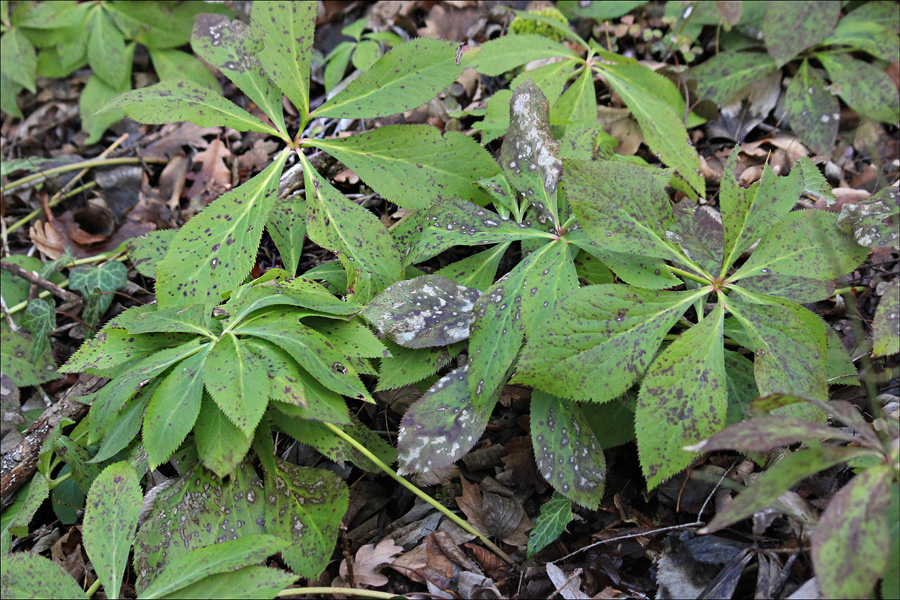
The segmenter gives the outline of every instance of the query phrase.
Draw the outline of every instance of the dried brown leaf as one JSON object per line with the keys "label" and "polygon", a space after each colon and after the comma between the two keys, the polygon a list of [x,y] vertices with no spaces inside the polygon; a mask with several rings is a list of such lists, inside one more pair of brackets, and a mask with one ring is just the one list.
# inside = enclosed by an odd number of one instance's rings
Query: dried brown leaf
{"label": "dried brown leaf", "polygon": [[[403,552],[403,548],[399,546],[390,538],[385,538],[376,545],[368,544],[361,547],[356,553],[353,570],[355,583],[359,585],[366,585],[374,587],[379,587],[388,583],[388,578],[377,571],[384,565],[389,565],[394,562],[396,556]],[[346,558],[339,567],[339,574],[343,579],[348,580],[348,570]]]}

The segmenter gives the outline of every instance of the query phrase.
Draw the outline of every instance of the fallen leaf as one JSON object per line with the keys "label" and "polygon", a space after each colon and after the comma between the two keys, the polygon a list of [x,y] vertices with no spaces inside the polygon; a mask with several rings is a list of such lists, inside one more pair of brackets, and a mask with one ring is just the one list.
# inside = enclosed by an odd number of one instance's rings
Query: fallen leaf
{"label": "fallen leaf", "polygon": [[572,575],[567,577],[563,570],[552,563],[547,563],[546,567],[548,576],[561,596],[568,600],[577,600],[590,599],[590,597],[581,591],[581,577],[582,569],[578,568],[573,571]]}
{"label": "fallen leaf", "polygon": [[[391,564],[396,556],[403,552],[403,548],[399,546],[390,538],[385,538],[376,545],[368,544],[363,546],[357,551],[354,561],[354,580],[357,585],[364,585],[379,587],[388,583],[388,578],[377,571],[382,566]],[[347,562],[345,558],[339,568],[339,574],[343,579],[348,580]]]}
{"label": "fallen leaf", "polygon": [[186,194],[190,199],[207,192],[213,195],[218,195],[231,187],[231,170],[225,165],[224,158],[230,158],[232,154],[220,139],[214,139],[206,149],[196,154],[191,161],[202,163],[201,170],[193,176],[194,182]]}

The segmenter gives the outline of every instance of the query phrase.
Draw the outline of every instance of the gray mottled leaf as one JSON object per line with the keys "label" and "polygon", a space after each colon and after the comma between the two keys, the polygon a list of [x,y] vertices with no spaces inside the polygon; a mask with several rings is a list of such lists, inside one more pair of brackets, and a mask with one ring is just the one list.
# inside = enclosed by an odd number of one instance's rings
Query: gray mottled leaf
{"label": "gray mottled leaf", "polygon": [[364,318],[377,327],[381,334],[390,336],[400,345],[409,348],[422,348],[436,346],[445,346],[468,338],[470,325],[474,320],[473,307],[481,293],[478,289],[462,287],[449,279],[436,275],[428,275],[396,283],[377,296],[361,314]]}
{"label": "gray mottled leaf", "polygon": [[825,40],[835,27],[840,17],[840,6],[831,2],[810,0],[789,2],[775,2],[768,5],[763,19],[762,28],[768,52],[775,61],[777,67],[781,67],[804,50],[816,45]]}
{"label": "gray mottled leaf", "polygon": [[724,105],[737,96],[740,91],[777,69],[775,63],[768,55],[751,52],[722,52],[705,61],[698,66],[691,69],[690,74],[698,80],[698,91],[701,97],[712,101],[720,105]]}
{"label": "gray mottled leaf", "polygon": [[854,237],[858,244],[869,248],[882,247],[896,245],[900,236],[898,232],[898,214],[900,214],[900,189],[894,186],[884,188],[866,200],[855,204],[843,204],[837,222],[838,228]]}
{"label": "gray mottled leaf", "polygon": [[840,116],[840,105],[837,98],[825,88],[825,81],[810,70],[807,60],[804,60],[785,92],[785,107],[787,120],[792,128],[815,154],[828,154],[833,147],[837,135]]}
{"label": "gray mottled leaf", "polygon": [[721,215],[709,206],[701,206],[689,199],[685,199],[674,206],[675,219],[667,233],[669,239],[677,243],[687,255],[715,277],[721,269],[721,265],[723,245],[723,235]]}
{"label": "gray mottled leaf", "polygon": [[900,353],[900,279],[896,278],[888,287],[878,306],[872,323],[873,343],[873,356],[886,356],[892,354]]}
{"label": "gray mottled leaf", "polygon": [[847,54],[816,53],[816,57],[824,66],[832,82],[832,89],[854,110],[861,115],[896,125],[900,119],[900,93],[885,71],[868,62],[856,59]]}

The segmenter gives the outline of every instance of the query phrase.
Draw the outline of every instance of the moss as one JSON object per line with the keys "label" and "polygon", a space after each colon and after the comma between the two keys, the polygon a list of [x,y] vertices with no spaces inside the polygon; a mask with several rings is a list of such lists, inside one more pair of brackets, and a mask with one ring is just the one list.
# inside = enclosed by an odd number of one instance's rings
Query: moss
{"label": "moss", "polygon": [[[566,39],[564,35],[550,24],[523,16],[517,16],[510,25],[509,33],[514,35],[531,34],[536,34],[557,41],[562,41]],[[557,8],[549,7],[536,11],[529,11],[530,13],[549,18],[560,22],[564,27],[568,27],[568,20]]]}

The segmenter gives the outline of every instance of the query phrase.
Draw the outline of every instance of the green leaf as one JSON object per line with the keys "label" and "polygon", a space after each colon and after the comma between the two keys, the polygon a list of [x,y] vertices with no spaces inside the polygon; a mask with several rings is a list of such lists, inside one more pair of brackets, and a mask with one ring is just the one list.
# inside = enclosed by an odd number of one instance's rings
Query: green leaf
{"label": "green leaf", "polygon": [[556,539],[565,531],[567,526],[574,518],[571,508],[571,500],[555,492],[553,497],[542,506],[528,541],[527,550],[527,557],[531,558]]}
{"label": "green leaf", "polygon": [[21,88],[16,84],[10,81],[5,72],[0,71],[0,111],[4,112],[14,117],[21,119],[24,117],[17,104],[16,95]]}
{"label": "green leaf", "polygon": [[5,31],[0,39],[0,52],[4,56],[3,67],[3,74],[8,80],[24,87],[33,94],[36,90],[35,85],[37,58],[35,49],[19,27],[11,27]]}
{"label": "green leaf", "polygon": [[805,50],[819,44],[831,34],[840,17],[840,5],[825,1],[804,0],[792,2],[774,2],[767,5],[762,25],[763,34],[768,52],[779,68]]}
{"label": "green leaf", "polygon": [[761,294],[783,298],[799,304],[803,304],[815,302],[829,298],[833,295],[836,288],[833,280],[814,279],[797,275],[786,275],[767,273],[740,278],[740,287],[747,290]]}
{"label": "green leaf", "polygon": [[700,164],[698,155],[688,136],[683,121],[685,115],[677,113],[665,100],[658,97],[651,86],[662,85],[659,80],[666,80],[661,75],[651,78],[647,72],[649,68],[642,66],[620,65],[603,65],[603,73],[610,85],[620,96],[640,124],[646,143],[653,152],[658,154],[663,162],[673,167],[701,196],[705,195],[705,181],[699,173]]}
{"label": "green leaf", "polygon": [[148,48],[153,67],[160,80],[173,79],[187,79],[215,91],[220,91],[220,87],[214,75],[193,55],[176,49],[170,49]]}
{"label": "green leaf", "polygon": [[698,66],[691,69],[690,73],[698,82],[697,90],[701,98],[710,100],[721,106],[726,104],[737,96],[739,92],[748,86],[761,80],[776,69],[774,61],[767,55],[754,52],[724,52],[716,55]]}
{"label": "green leaf", "polygon": [[[181,473],[169,487],[161,490],[152,502],[148,517],[138,532],[134,547],[134,569],[138,577],[136,584],[138,596],[158,579],[165,586],[166,577],[159,578],[167,566],[192,550],[203,547],[220,548],[223,542],[266,533],[264,526],[264,485],[248,462],[241,463],[227,479],[220,479],[202,467],[191,450],[186,452],[190,458],[176,455],[175,463]],[[260,552],[269,553],[275,544],[259,547]]]}
{"label": "green leaf", "polygon": [[171,79],[154,85],[121,94],[106,104],[97,112],[101,114],[119,110],[138,122],[152,124],[161,124],[179,121],[188,121],[203,127],[229,127],[242,131],[254,131],[278,137],[282,137],[279,131],[207,88],[187,80]]}
{"label": "green leaf", "polygon": [[868,248],[895,246],[900,238],[898,231],[898,214],[900,214],[900,190],[895,187],[885,187],[871,197],[856,204],[845,204],[841,206],[841,212],[837,220],[838,228],[844,232],[853,235],[857,243]]}
{"label": "green leaf", "polygon": [[[566,83],[572,75],[573,69],[578,63],[567,60],[563,60],[522,72],[510,82],[510,90],[514,90],[527,79],[531,79],[542,91],[551,105],[555,104],[562,94]],[[490,116],[490,102],[501,92],[497,92],[489,101],[488,114]],[[509,110],[505,109],[504,116],[508,125]],[[506,106],[509,102],[509,96],[505,101]],[[507,126],[503,126],[504,131]]]}
{"label": "green leaf", "polygon": [[199,304],[182,307],[176,307],[165,309],[161,309],[143,314],[139,320],[127,327],[129,333],[133,334],[154,333],[189,333],[212,337],[213,333],[211,329],[211,313],[208,306]]}
{"label": "green leaf", "polygon": [[829,385],[852,385],[857,386],[861,385],[859,374],[846,348],[834,328],[825,326],[826,333],[828,354],[826,366],[826,373]]}
{"label": "green leaf", "polygon": [[58,599],[88,599],[82,587],[58,564],[40,555],[27,552],[17,552],[5,555],[0,565],[0,594],[7,599],[53,598]]}
{"label": "green leaf", "polygon": [[408,409],[401,422],[398,432],[398,474],[405,474],[428,471],[449,465],[465,455],[476,443],[485,429],[499,394],[493,394],[485,401],[473,405],[468,383],[469,365],[465,365],[444,376]]}
{"label": "green leaf", "polygon": [[307,229],[310,239],[318,245],[337,254],[347,273],[350,287],[365,300],[372,297],[400,278],[402,267],[399,253],[390,234],[374,214],[349,200],[318,174],[308,162],[301,158],[304,162],[308,212]]}
{"label": "green leaf", "polygon": [[581,412],[587,420],[599,445],[605,450],[625,444],[635,439],[635,416],[636,394],[628,393],[622,397],[602,404],[584,403],[580,405]]}
{"label": "green leaf", "polygon": [[649,490],[689,466],[694,456],[682,449],[687,443],[699,441],[715,433],[726,424],[727,388],[723,346],[723,326],[724,310],[722,304],[717,304],[715,309],[700,322],[679,336],[653,363],[647,372],[641,385],[635,416],[635,424],[641,465]]}
{"label": "green leaf", "polygon": [[[329,426],[318,421],[307,420],[302,418],[289,418],[277,420],[278,427],[297,441],[312,447],[343,467],[345,461],[350,461],[362,469],[371,472],[380,468],[333,431]],[[387,464],[393,463],[397,456],[393,448],[370,429],[364,426],[354,417],[350,417],[350,423],[342,427],[348,435],[356,439],[378,458]]]}
{"label": "green leaf", "polygon": [[127,460],[106,467],[94,482],[88,493],[85,509],[83,531],[85,548],[108,597],[117,599],[134,538],[142,503],[142,494],[137,474]]}
{"label": "green leaf", "polygon": [[296,300],[301,306],[325,313],[337,315],[350,315],[360,312],[363,307],[356,303],[339,299],[318,282],[302,277],[296,277],[282,283],[277,288],[280,293],[287,295]]}
{"label": "green leaf", "polygon": [[203,384],[220,409],[247,437],[251,436],[263,415],[266,409],[269,385],[268,376],[258,356],[233,333],[227,333],[214,345],[203,365]]}
{"label": "green leaf", "polygon": [[[578,55],[562,44],[546,37],[534,34],[525,35],[508,35],[482,44],[469,65],[474,68],[480,73],[490,76],[498,76],[517,67],[524,65],[535,60],[557,57],[572,59],[577,59]],[[567,69],[571,72],[572,65],[567,65]]]}
{"label": "green leaf", "polygon": [[818,446],[814,448],[804,449],[791,453],[762,473],[750,487],[737,496],[729,506],[717,513],[714,519],[700,532],[713,533],[750,516],[776,501],[781,494],[805,478],[835,465],[866,453],[866,451],[858,448],[827,446]]}
{"label": "green leaf", "polygon": [[67,363],[60,368],[60,372],[67,373],[84,372],[99,374],[126,362],[146,357],[160,350],[178,345],[187,341],[184,336],[166,334],[133,336],[124,329],[108,327],[92,339],[85,341],[76,353],[72,355]]}
{"label": "green leaf", "polygon": [[721,216],[708,206],[701,206],[692,200],[685,198],[674,206],[675,221],[669,226],[667,237],[678,244],[684,253],[709,273],[718,273],[721,269],[723,242],[723,232]]}
{"label": "green leaf", "polygon": [[337,475],[322,469],[303,468],[278,460],[279,478],[265,477],[266,512],[265,519],[267,532],[293,541],[293,545],[282,551],[282,557],[291,569],[300,576],[310,579],[316,579],[328,564],[341,520],[348,507],[349,495],[346,485]]}
{"label": "green leaf", "polygon": [[830,185],[814,162],[806,157],[800,157],[793,168],[798,168],[802,176],[804,192],[815,196],[824,198],[829,207],[833,205],[836,199]]}
{"label": "green leaf", "polygon": [[141,598],[147,599],[160,598],[182,591],[186,587],[201,581],[211,576],[235,570],[264,561],[266,557],[279,552],[290,546],[290,542],[272,535],[255,534],[194,549],[177,557],[169,563],[156,580],[141,593]]}
{"label": "green leaf", "polygon": [[[891,483],[890,490],[891,497],[889,507],[887,511],[889,522],[889,534],[892,540],[889,560],[889,564],[898,564],[900,561],[900,515],[900,483],[896,482]],[[900,596],[900,574],[896,570],[888,569],[884,575],[881,585],[881,590],[882,597],[886,598]]]}
{"label": "green leaf", "polygon": [[376,192],[397,205],[413,210],[427,209],[436,201],[452,198],[460,198],[484,205],[488,197],[472,183],[479,178],[495,174],[499,168],[486,150],[466,135],[456,132],[447,132],[442,136],[439,130],[428,125],[389,125],[349,137],[326,140],[310,140],[310,145],[325,150],[350,168]]}
{"label": "green leaf", "polygon": [[[29,532],[29,525],[35,515],[49,495],[49,483],[43,474],[35,473],[22,489],[18,493],[22,503],[16,502],[20,507],[9,516],[13,517],[3,527],[18,537],[26,537]],[[9,556],[5,556],[1,563],[7,560]],[[14,510],[15,505],[6,510]],[[4,521],[7,516],[4,511]]]}
{"label": "green leaf", "polygon": [[[842,18],[830,35],[822,44],[828,46],[848,46],[847,50],[861,50],[889,62],[895,60],[900,51],[900,41],[891,24],[900,19],[895,6],[888,8],[886,18],[879,18],[874,15],[872,20],[868,20],[864,10],[857,9]],[[881,3],[875,2],[870,4],[893,4],[888,2]]]}
{"label": "green leaf", "polygon": [[[282,109],[282,93],[264,70],[258,54],[262,47],[262,39],[254,39],[249,27],[239,20],[230,20],[228,16],[216,14],[203,13],[197,16],[191,36],[191,46],[195,53],[210,65],[218,69],[251,99],[270,119],[283,138],[287,136]],[[287,25],[287,15],[282,15],[281,26]],[[312,41],[307,41],[306,46],[310,45]]]}
{"label": "green leaf", "polygon": [[[487,105],[484,111],[484,119],[473,124],[473,129],[481,132],[481,143],[485,145],[503,135],[506,131],[509,125],[509,107],[512,94],[512,90],[507,89],[505,90],[499,90],[488,99]],[[568,79],[568,68],[563,83]],[[554,63],[555,66],[560,63]]]}
{"label": "green leaf", "polygon": [[251,445],[253,431],[249,436],[232,422],[208,394],[204,394],[201,403],[201,407],[194,426],[194,440],[201,460],[204,466],[220,477],[225,477],[233,473],[235,469],[244,458]]}
{"label": "green leaf", "polygon": [[381,391],[395,389],[418,382],[436,373],[450,362],[462,349],[463,344],[459,344],[446,348],[441,347],[418,349],[408,349],[386,341],[392,356],[381,360],[376,391]]}
{"label": "green leaf", "polygon": [[344,75],[349,64],[356,44],[352,42],[340,42],[329,55],[324,74],[324,83],[327,93],[331,93],[340,82],[344,79]]}
{"label": "green leaf", "polygon": [[691,452],[711,452],[719,450],[735,450],[743,452],[765,452],[784,446],[789,446],[803,442],[816,442],[822,440],[836,440],[852,442],[858,439],[854,435],[836,428],[788,415],[761,415],[729,427],[706,440],[688,447]]}
{"label": "green leaf", "polygon": [[824,595],[837,598],[866,597],[872,593],[875,583],[888,570],[891,545],[887,513],[890,502],[891,469],[889,465],[881,464],[864,470],[834,495],[821,517],[811,536],[812,555],[817,581]]}
{"label": "green leaf", "polygon": [[150,400],[144,417],[143,436],[144,447],[147,452],[149,465],[152,470],[167,461],[184,440],[193,427],[200,411],[203,388],[204,363],[210,354],[208,345],[205,349],[177,364],[159,385]]}
{"label": "green leaf", "polygon": [[836,93],[854,110],[862,116],[893,124],[900,122],[900,94],[886,72],[867,62],[855,59],[846,54],[834,54],[816,53],[816,57],[826,69],[832,82],[832,90]]}
{"label": "green leaf", "polygon": [[838,229],[835,216],[825,211],[813,210],[801,210],[790,213],[764,235],[751,256],[730,279],[736,281],[746,276],[763,275],[770,273],[801,276],[814,279],[832,279],[847,273],[859,265],[868,256],[868,249],[860,246],[849,236]]}
{"label": "green leaf", "polygon": [[90,265],[77,266],[70,271],[69,276],[70,288],[81,292],[85,297],[86,301],[95,296],[96,308],[94,313],[87,315],[89,309],[85,308],[86,320],[94,323],[109,307],[113,299],[113,292],[127,285],[127,269],[120,261],[111,260],[98,266]]}
{"label": "green leaf", "polygon": [[460,286],[450,279],[436,275],[427,275],[422,277],[396,283],[377,296],[360,314],[377,328],[382,335],[390,336],[397,344],[409,348],[421,348],[446,345],[468,339],[470,326],[474,319],[473,311],[475,303],[482,294],[479,290]]}
{"label": "green leaf", "polygon": [[89,63],[94,73],[102,79],[106,84],[115,89],[122,85],[128,71],[125,43],[122,34],[114,24],[108,12],[102,5],[98,5],[92,12],[87,30],[88,38],[88,44],[87,51]]}
{"label": "green leaf", "polygon": [[562,224],[559,219],[556,195],[562,170],[562,163],[558,157],[559,147],[550,130],[549,104],[541,90],[529,79],[514,90],[510,106],[510,125],[501,148],[500,164],[509,183],[522,194],[543,217],[550,220],[558,230]]}
{"label": "green leaf", "polygon": [[888,286],[876,309],[872,325],[873,347],[872,352],[874,356],[885,356],[900,353],[900,279],[895,278]]}
{"label": "green leaf", "polygon": [[566,160],[564,164],[567,195],[580,225],[602,251],[612,251],[649,257],[685,260],[672,246],[664,233],[675,220],[664,186],[669,181],[664,171],[647,171],[639,166],[617,161],[601,161],[593,162]]}
{"label": "green leaf", "polygon": [[[519,362],[515,382],[528,384],[563,398],[585,401],[604,402],[620,395],[632,385],[649,366],[664,337],[694,301],[707,292],[656,292],[628,286],[608,284],[580,288],[560,302],[554,314],[546,319],[545,327],[535,332],[526,345]],[[604,373],[604,377],[597,377],[597,372]]]}
{"label": "green leaf", "polygon": [[38,361],[33,360],[33,340],[23,331],[14,332],[4,329],[0,334],[0,367],[3,373],[7,374],[18,387],[22,387],[34,385],[57,379],[61,376],[57,371],[52,357],[49,352],[45,352]]}
{"label": "green leaf", "polygon": [[[124,118],[125,114],[122,110],[116,109],[99,112],[103,107],[120,93],[127,92],[130,88],[130,78],[126,78],[122,87],[118,88],[109,87],[98,75],[91,75],[79,99],[79,112],[82,122],[82,129],[90,134],[85,143],[92,144],[98,142],[107,129]],[[129,45],[128,62],[129,66],[135,45]]]}
{"label": "green leaf", "polygon": [[274,207],[270,210],[266,224],[266,229],[278,249],[285,270],[290,275],[296,274],[306,236],[306,222],[307,208],[305,199],[300,197],[288,197],[275,200]]}
{"label": "green leaf", "polygon": [[259,598],[268,598],[277,597],[279,593],[292,585],[298,579],[295,574],[277,569],[260,566],[249,566],[209,576],[199,581],[182,588],[164,598],[173,600],[186,599],[226,598],[253,600]]}
{"label": "green leaf", "polygon": [[577,276],[566,242],[556,241],[545,245],[526,257],[511,271],[485,292],[475,304],[475,319],[470,332],[469,360],[471,368],[468,386],[476,404],[495,393],[505,382],[508,370],[518,354],[525,332],[530,337],[541,330],[549,316],[555,314],[556,303],[577,287]]}
{"label": "green leaf", "polygon": [[463,286],[484,291],[492,284],[495,278],[499,264],[509,247],[511,242],[503,242],[483,251],[439,269],[435,274],[450,279]]}
{"label": "green leaf", "polygon": [[840,106],[836,97],[829,91],[825,89],[825,81],[810,70],[808,60],[804,60],[788,87],[785,96],[785,108],[787,120],[792,128],[815,154],[826,155],[830,153],[836,139],[840,116]]}
{"label": "green leaf", "polygon": [[354,368],[349,363],[345,355],[335,349],[325,336],[310,328],[299,324],[298,319],[289,313],[279,314],[273,313],[255,320],[249,324],[243,324],[234,329],[234,333],[254,336],[268,340],[284,350],[321,383],[334,391],[360,400],[373,401]]}
{"label": "green leaf", "polygon": [[50,341],[49,336],[56,327],[56,318],[54,306],[42,299],[36,298],[30,301],[21,319],[22,326],[30,332],[34,341],[32,349],[31,360],[36,365],[45,353],[50,350]]}
{"label": "green leaf", "polygon": [[262,65],[274,82],[299,111],[299,120],[304,121],[309,111],[309,78],[316,13],[316,6],[309,3],[285,2],[254,5],[251,9],[251,27],[260,39],[264,40],[264,48],[257,56]]}
{"label": "green leaf", "polygon": [[[150,398],[160,383],[160,379],[155,379],[142,388],[130,399],[107,427],[102,442],[90,462],[96,464],[100,464],[112,458],[131,444],[141,430],[141,425],[148,402]],[[78,473],[74,468],[72,473]]]}
{"label": "green leaf", "polygon": [[422,262],[456,245],[479,245],[513,241],[532,238],[550,240],[554,237],[550,234],[515,222],[494,212],[464,201],[451,198],[435,204],[425,218],[420,237],[411,254],[410,263]]}
{"label": "green leaf", "polygon": [[144,277],[155,278],[157,264],[165,258],[171,243],[177,234],[177,230],[168,229],[149,232],[141,236],[130,238],[126,244],[129,258],[137,271]]}
{"label": "green leaf", "polygon": [[315,117],[349,118],[370,118],[395,114],[417,108],[427,102],[462,73],[463,67],[456,63],[457,43],[428,38],[417,38],[397,46],[374,64],[372,68],[353,81],[343,90],[312,113]]}
{"label": "green leaf", "polygon": [[[669,271],[666,263],[661,258],[650,258],[634,254],[601,250],[596,242],[589,240],[583,230],[579,229],[566,234],[565,238],[601,262],[627,284],[650,289],[661,289],[670,288],[684,283]],[[611,283],[611,280],[590,283]]]}
{"label": "green leaf", "polygon": [[537,466],[543,477],[558,491],[574,502],[591,510],[596,510],[603,498],[606,476],[606,463],[602,448],[597,441],[588,422],[577,405],[535,389],[531,401],[531,433]]}
{"label": "green leaf", "polygon": [[165,308],[195,304],[218,304],[221,295],[242,282],[254,264],[263,227],[276,196],[279,178],[289,153],[284,150],[273,163],[262,172],[240,186],[221,196],[179,230],[171,244],[167,256],[158,264],[156,288],[159,307]]}
{"label": "green leaf", "polygon": [[562,137],[569,132],[572,124],[596,123],[597,108],[596,93],[594,88],[593,73],[590,69],[584,69],[577,78],[554,104],[549,118],[551,123],[557,126],[559,136]]}
{"label": "green leaf", "polygon": [[91,452],[84,446],[64,435],[60,435],[49,447],[53,449],[60,458],[65,461],[70,469],[73,480],[82,491],[87,493],[95,480],[101,473],[101,467],[92,461]]}
{"label": "green leaf", "polygon": [[802,190],[801,175],[800,170],[793,170],[789,176],[778,178],[766,164],[761,179],[748,188],[741,188],[734,176],[734,168],[737,158],[737,153],[733,152],[725,166],[720,189],[720,198],[725,244],[723,270],[730,268],[744,251],[779,223],[790,211],[796,203]]}

